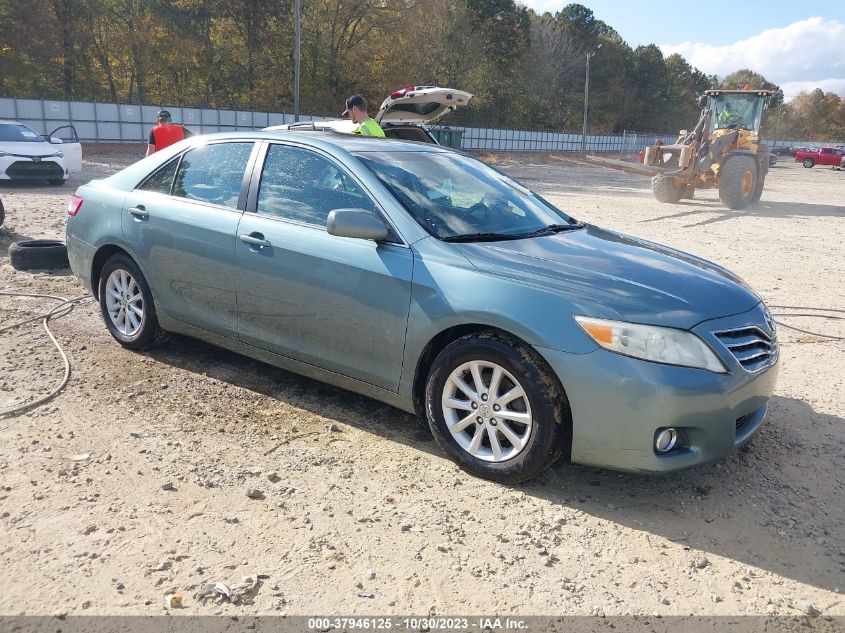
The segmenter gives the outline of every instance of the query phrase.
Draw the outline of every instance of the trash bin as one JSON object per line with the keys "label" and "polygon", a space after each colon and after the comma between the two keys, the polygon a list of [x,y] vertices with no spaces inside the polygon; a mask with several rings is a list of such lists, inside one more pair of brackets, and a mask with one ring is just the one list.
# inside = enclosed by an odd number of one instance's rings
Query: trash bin
{"label": "trash bin", "polygon": [[438,142],[440,144],[448,147],[452,147],[451,143],[452,141],[452,130],[449,128],[438,128],[430,130],[432,134]]}

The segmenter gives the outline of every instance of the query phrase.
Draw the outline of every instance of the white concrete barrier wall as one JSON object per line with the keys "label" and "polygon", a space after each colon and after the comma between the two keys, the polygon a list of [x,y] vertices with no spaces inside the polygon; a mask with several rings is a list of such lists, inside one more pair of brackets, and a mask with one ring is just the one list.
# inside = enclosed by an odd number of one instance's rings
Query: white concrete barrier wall
{"label": "white concrete barrier wall", "polygon": [[[0,118],[20,121],[41,135],[63,125],[73,124],[83,142],[119,142],[145,143],[154,122],[157,111],[163,108],[170,111],[174,122],[185,125],[195,133],[202,134],[261,128],[295,122],[293,114],[235,110],[86,102],[11,98],[0,98]],[[463,131],[462,148],[470,150],[515,151],[580,151],[582,138],[580,132],[552,132],[443,126],[449,129]],[[586,150],[591,153],[610,152],[634,155],[659,138],[665,143],[673,143],[677,137],[629,131],[616,135],[587,135]],[[768,144],[773,147],[819,147],[845,144],[841,141],[831,141],[826,143],[792,140],[780,140]],[[300,121],[323,121],[329,118],[313,115],[300,115]]]}

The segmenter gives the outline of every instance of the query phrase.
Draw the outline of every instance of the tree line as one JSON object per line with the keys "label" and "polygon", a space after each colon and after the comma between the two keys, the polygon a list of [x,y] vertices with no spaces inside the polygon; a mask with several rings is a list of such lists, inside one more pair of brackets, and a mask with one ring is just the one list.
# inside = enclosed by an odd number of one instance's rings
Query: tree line
{"label": "tree line", "polygon": [[[665,57],[655,44],[631,48],[616,31],[581,4],[569,4],[556,13],[537,13],[510,0],[302,0],[301,112],[337,115],[346,96],[360,92],[376,107],[390,91],[411,84],[445,85],[474,93],[471,105],[452,119],[460,124],[553,131],[581,129],[586,57],[591,52],[590,97],[590,131],[618,132],[624,129],[668,133],[693,126],[698,118],[697,95],[711,87],[741,87],[746,78],[777,92],[765,124],[778,129],[778,134],[843,136],[842,105],[836,95],[811,93],[783,106],[779,87],[743,68],[723,78],[703,73],[677,54]],[[0,96],[88,100],[290,112],[293,108],[294,58],[294,0],[0,0]]]}

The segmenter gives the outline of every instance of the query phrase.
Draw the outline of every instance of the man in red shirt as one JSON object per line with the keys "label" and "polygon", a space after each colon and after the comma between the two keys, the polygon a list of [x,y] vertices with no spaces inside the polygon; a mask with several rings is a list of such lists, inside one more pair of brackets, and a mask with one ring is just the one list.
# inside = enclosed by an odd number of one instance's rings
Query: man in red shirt
{"label": "man in red shirt", "polygon": [[157,115],[157,126],[153,128],[149,136],[148,145],[146,156],[150,155],[188,137],[193,136],[192,133],[181,125],[173,124],[171,120],[171,114],[166,110],[160,110]]}

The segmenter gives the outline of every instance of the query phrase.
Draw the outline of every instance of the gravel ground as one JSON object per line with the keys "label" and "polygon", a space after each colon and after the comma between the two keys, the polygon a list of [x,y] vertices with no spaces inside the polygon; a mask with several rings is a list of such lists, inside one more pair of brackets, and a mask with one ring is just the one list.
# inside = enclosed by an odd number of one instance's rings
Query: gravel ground
{"label": "gravel ground", "polygon": [[[126,352],[109,337],[94,303],[88,300],[53,327],[74,364],[71,382],[55,400],[22,416],[0,420],[0,565],[5,577],[0,614],[160,614],[165,593],[184,597],[183,614],[270,614],[719,614],[845,615],[845,494],[845,442],[845,344],[782,329],[782,372],[766,423],[750,446],[730,458],[672,476],[651,478],[558,464],[533,482],[509,488],[469,477],[441,455],[422,421],[374,401],[179,336],[149,353]],[[782,162],[772,169],[761,204],[739,212],[724,209],[714,192],[696,192],[696,199],[669,206],[654,201],[647,178],[553,156],[489,157],[580,219],[678,247],[732,268],[773,304],[845,309],[845,207],[845,173]],[[1,186],[8,219],[0,231],[0,288],[73,297],[84,291],[68,271],[27,273],[12,270],[6,253],[11,240],[63,236],[66,200],[78,183],[110,173],[141,156],[143,147],[87,147],[83,176],[63,187]],[[0,409],[47,391],[62,377],[62,365],[38,323],[0,336]],[[0,327],[47,309],[50,301],[0,297]],[[202,597],[202,588],[215,581],[236,582],[250,576],[236,604]],[[845,335],[842,322],[785,317],[788,324]]]}

